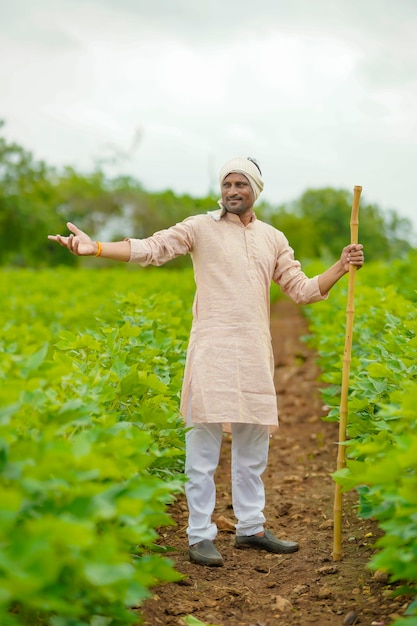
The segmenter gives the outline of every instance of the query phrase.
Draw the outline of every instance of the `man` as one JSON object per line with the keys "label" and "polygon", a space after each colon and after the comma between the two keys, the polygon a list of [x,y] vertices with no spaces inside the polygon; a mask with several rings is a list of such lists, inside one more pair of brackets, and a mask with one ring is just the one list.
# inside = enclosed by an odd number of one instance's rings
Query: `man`
{"label": "man", "polygon": [[192,325],[183,382],[181,410],[190,428],[186,436],[186,493],[189,511],[188,533],[190,561],[209,566],[223,566],[223,558],[214,545],[217,529],[211,518],[215,504],[214,472],[218,466],[223,429],[232,431],[232,497],[234,513],[237,519],[235,544],[237,548],[254,548],[276,553],[290,553],[298,550],[298,543],[276,538],[264,525],[265,494],[262,476],[267,464],[270,430],[278,425],[277,406],[273,379],[274,367],[270,331],[270,284],[273,279],[296,303],[308,304],[324,299],[334,284],[347,273],[350,264],[360,268],[364,261],[362,245],[349,245],[344,248],[338,261],[319,276],[308,278],[302,271],[284,234],[255,217],[253,206],[263,188],[262,174],[255,160],[238,156],[222,166],[219,177],[221,190],[220,208],[207,214],[189,217],[182,222],[142,240],[130,238],[119,242],[97,243],[71,223],[66,224],[72,234],[48,236],[77,255],[93,255],[126,262],[161,265],[181,254],[191,254],[196,284]]}

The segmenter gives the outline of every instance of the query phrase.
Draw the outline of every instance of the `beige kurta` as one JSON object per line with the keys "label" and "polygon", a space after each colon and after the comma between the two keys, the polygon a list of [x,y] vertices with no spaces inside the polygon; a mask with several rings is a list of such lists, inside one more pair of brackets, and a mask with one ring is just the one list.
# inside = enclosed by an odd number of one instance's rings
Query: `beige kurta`
{"label": "beige kurta", "polygon": [[297,302],[305,304],[322,300],[317,277],[309,278],[303,273],[284,234],[253,216],[252,221],[245,227],[237,216],[220,209],[203,215],[192,216],[170,228],[156,233],[152,237],[142,240],[130,239],[132,263],[161,265],[179,255],[190,253],[193,262],[196,287],[192,324],[185,368],[180,411],[185,415],[190,398],[193,422],[254,423],[275,426],[278,422],[276,395],[273,381],[274,367],[270,330],[270,283],[274,280],[287,295]]}

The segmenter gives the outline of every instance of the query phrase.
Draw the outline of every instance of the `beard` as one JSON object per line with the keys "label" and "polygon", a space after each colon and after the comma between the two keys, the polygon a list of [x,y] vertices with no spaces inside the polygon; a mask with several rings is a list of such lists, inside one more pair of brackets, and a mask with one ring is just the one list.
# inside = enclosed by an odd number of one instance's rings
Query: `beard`
{"label": "beard", "polygon": [[241,199],[234,199],[236,200],[223,201],[224,206],[227,212],[232,213],[236,215],[240,215],[245,213],[252,209],[252,204],[245,202]]}

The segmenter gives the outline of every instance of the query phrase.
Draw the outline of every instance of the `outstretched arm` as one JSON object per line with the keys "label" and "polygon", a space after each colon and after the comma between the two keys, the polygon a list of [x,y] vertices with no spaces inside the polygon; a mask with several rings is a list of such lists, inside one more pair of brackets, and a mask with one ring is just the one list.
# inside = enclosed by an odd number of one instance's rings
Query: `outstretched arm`
{"label": "outstretched arm", "polygon": [[322,295],[326,295],[339,279],[347,273],[348,273],[350,264],[358,268],[363,267],[364,261],[363,246],[360,244],[352,244],[343,248],[340,259],[332,266],[321,274],[318,279],[320,291]]}
{"label": "outstretched arm", "polygon": [[130,241],[109,242],[101,243],[99,248],[97,241],[92,240],[89,236],[69,221],[66,225],[71,233],[69,236],[55,235],[49,235],[47,239],[54,241],[67,248],[73,254],[77,256],[101,256],[105,258],[120,261],[128,262],[130,258]]}

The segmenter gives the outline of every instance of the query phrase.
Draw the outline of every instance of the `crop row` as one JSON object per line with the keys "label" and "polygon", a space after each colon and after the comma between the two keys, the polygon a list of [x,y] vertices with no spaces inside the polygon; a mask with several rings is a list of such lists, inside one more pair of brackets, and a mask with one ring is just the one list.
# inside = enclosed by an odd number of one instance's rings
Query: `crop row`
{"label": "crop row", "polygon": [[[346,490],[356,489],[359,495],[360,517],[376,519],[384,534],[376,545],[376,551],[370,563],[370,568],[382,570],[388,573],[392,582],[402,585],[401,591],[414,597],[417,592],[417,337],[416,287],[417,283],[416,254],[390,265],[370,265],[357,274],[355,289],[355,312],[348,403],[347,467],[335,473],[334,478]],[[323,393],[326,403],[331,409],[327,419],[338,421],[340,413],[339,403],[346,314],[346,284],[335,287],[329,300],[318,306],[306,308],[311,332],[309,339],[318,351],[324,384]],[[396,622],[396,626],[417,626],[417,601],[411,601],[405,617]]]}
{"label": "crop row", "polygon": [[184,426],[177,413],[190,315],[193,280],[187,272],[149,273],[110,270],[92,271],[54,270],[35,273],[28,271],[2,272],[0,287],[3,313],[0,335],[1,362],[0,371],[0,624],[7,626],[114,626],[134,623],[139,615],[131,608],[139,606],[154,584],[180,577],[157,541],[157,528],[172,523],[168,505],[183,486]]}

